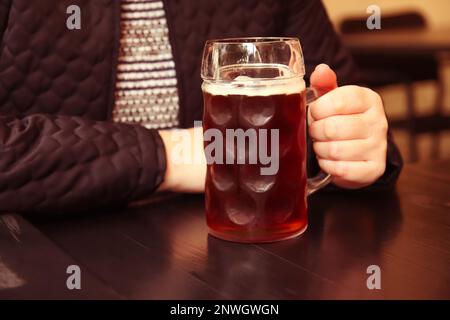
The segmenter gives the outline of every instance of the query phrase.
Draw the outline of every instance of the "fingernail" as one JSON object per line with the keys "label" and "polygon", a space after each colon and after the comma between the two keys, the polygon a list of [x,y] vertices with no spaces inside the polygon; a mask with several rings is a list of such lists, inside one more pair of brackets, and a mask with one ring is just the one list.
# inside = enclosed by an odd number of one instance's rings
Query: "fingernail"
{"label": "fingernail", "polygon": [[327,64],[323,63],[318,65],[317,65],[315,69],[318,70],[316,69],[323,68],[330,69],[330,68]]}

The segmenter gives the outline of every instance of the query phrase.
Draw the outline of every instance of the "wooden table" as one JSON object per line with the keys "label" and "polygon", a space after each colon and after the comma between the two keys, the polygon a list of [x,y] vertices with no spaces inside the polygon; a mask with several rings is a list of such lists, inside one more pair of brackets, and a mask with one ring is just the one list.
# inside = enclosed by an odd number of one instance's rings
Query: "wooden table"
{"label": "wooden table", "polygon": [[[395,299],[450,299],[450,160],[426,164],[406,165],[395,192],[379,193],[350,192],[335,194],[318,193],[310,198],[310,225],[306,233],[294,240],[262,245],[248,245],[225,242],[208,236],[204,220],[203,200],[201,196],[183,196],[144,207],[118,212],[60,219],[32,224],[17,215],[3,215],[0,225],[0,298],[95,298],[118,299],[304,299],[316,298]],[[73,264],[80,265],[82,289],[69,291],[66,287],[66,267]],[[366,285],[367,269],[371,264],[381,267],[381,290],[369,290]]]}

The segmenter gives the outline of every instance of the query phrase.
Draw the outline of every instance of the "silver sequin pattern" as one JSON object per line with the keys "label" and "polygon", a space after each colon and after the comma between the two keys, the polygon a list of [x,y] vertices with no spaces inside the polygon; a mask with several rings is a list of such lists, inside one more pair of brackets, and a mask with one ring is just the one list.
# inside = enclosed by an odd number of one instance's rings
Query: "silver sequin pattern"
{"label": "silver sequin pattern", "polygon": [[176,127],[178,123],[179,104],[175,66],[168,34],[168,28],[162,1],[142,0],[122,0],[121,9],[121,29],[120,50],[118,59],[115,106],[113,112],[113,120],[117,122],[136,123],[153,129]]}

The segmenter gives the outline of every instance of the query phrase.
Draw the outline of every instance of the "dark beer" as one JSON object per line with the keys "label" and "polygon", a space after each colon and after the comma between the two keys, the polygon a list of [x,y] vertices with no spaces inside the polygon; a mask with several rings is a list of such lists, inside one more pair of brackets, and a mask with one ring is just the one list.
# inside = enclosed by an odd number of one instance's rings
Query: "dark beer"
{"label": "dark beer", "polygon": [[[270,152],[272,143],[279,143],[278,154],[278,169],[276,174],[266,175],[261,174],[261,169],[268,166],[259,162],[255,163],[217,163],[208,164],[205,195],[207,223],[211,234],[226,240],[245,242],[268,242],[293,237],[304,231],[307,225],[306,180],[306,114],[304,81],[300,78],[294,78],[283,81],[271,80],[262,81],[258,84],[223,86],[219,84],[203,84],[204,102],[204,112],[203,125],[205,131],[212,128],[219,130],[225,138],[227,129],[254,129],[257,133],[261,129],[273,130],[278,128],[279,140],[273,142],[269,135],[266,148]],[[238,153],[234,145],[231,150],[223,143],[223,154],[232,152],[235,159]],[[252,145],[246,144],[245,159],[249,160]],[[213,141],[205,141],[206,148]]]}

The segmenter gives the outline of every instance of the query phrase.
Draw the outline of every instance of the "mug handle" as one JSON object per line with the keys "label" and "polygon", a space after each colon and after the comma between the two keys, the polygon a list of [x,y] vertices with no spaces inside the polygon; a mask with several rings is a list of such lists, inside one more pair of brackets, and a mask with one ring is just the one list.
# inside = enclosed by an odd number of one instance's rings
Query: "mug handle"
{"label": "mug handle", "polygon": [[[309,178],[307,180],[307,196],[308,196],[319,190],[327,185],[331,182],[331,175],[328,174],[321,170],[320,171],[315,177]],[[307,88],[306,91],[306,104],[309,109],[309,105],[313,102],[318,98],[318,96],[315,90],[311,88]]]}

